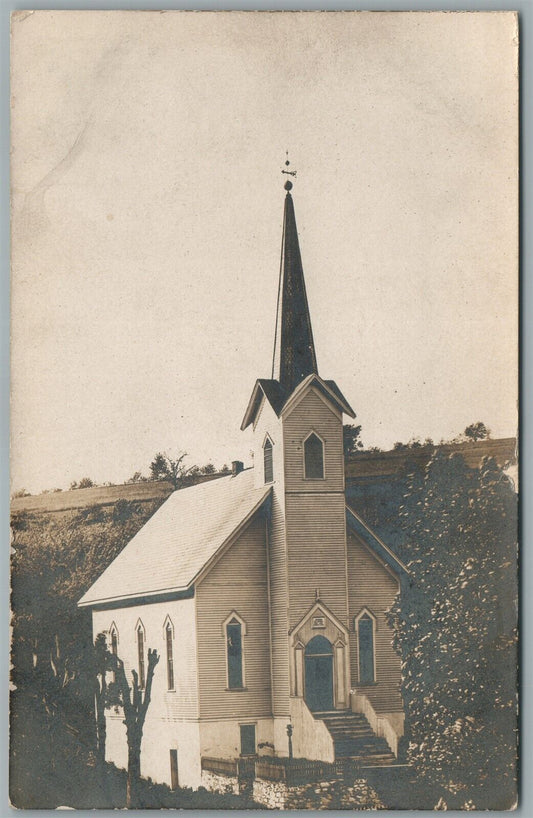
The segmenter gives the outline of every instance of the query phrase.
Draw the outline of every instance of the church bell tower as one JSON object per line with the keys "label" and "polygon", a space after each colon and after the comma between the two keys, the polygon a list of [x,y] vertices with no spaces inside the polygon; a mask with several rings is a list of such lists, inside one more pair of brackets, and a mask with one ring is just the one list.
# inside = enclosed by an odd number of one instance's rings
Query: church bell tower
{"label": "church bell tower", "polygon": [[348,609],[343,439],[343,413],[353,417],[354,413],[334,381],[324,379],[319,375],[297,230],[291,182],[287,180],[284,208],[280,275],[272,374],[271,379],[257,379],[241,428],[253,425],[255,485],[272,484],[272,500],[268,547],[271,611],[273,713],[282,721],[290,716],[295,700],[303,700],[311,711],[342,709],[348,706],[350,683],[349,672]]}

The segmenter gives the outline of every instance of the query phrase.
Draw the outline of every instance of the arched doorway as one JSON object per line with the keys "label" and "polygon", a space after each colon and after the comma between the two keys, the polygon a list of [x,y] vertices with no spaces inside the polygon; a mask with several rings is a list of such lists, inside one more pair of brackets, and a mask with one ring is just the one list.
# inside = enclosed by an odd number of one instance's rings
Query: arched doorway
{"label": "arched doorway", "polygon": [[307,705],[312,712],[332,710],[334,706],[333,693],[333,648],[331,643],[325,636],[317,635],[308,642],[305,649],[305,700]]}

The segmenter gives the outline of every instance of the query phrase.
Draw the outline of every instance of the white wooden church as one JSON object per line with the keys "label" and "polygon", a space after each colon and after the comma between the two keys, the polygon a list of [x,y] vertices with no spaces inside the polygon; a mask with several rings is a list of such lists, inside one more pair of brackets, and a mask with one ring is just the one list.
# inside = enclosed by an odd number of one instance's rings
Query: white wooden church
{"label": "white wooden church", "polygon": [[[280,287],[275,348],[275,378],[256,380],[241,428],[252,425],[254,434],[254,467],[246,470],[236,461],[231,475],[174,492],[84,595],[78,605],[92,608],[93,636],[106,631],[111,650],[124,660],[126,671],[136,668],[144,684],[148,648],[155,648],[162,657],[155,674],[142,744],[141,773],[159,782],[196,788],[201,784],[201,759],[261,755],[288,756],[289,748],[287,725],[291,724],[294,757],[331,761],[340,756],[356,756],[368,763],[394,757],[403,728],[399,657],[394,653],[385,614],[399,590],[404,565],[346,504],[344,490],[343,415],[355,415],[336,383],[318,375],[290,182],[286,182]],[[127,767],[127,746],[122,713],[107,710],[107,758],[120,767]]]}

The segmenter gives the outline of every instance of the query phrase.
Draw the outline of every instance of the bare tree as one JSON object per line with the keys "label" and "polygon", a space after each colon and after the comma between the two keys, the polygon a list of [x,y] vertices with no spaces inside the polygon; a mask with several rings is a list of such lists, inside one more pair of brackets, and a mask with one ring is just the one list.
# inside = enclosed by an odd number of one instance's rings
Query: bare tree
{"label": "bare tree", "polygon": [[158,452],[150,465],[151,480],[167,480],[172,483],[175,490],[182,487],[186,478],[193,468],[184,466],[184,461],[187,456],[187,452],[181,452],[175,456],[165,453]]}
{"label": "bare tree", "polygon": [[148,649],[148,662],[146,680],[144,691],[139,684],[139,678],[137,672],[132,668],[133,683],[131,689],[127,681],[123,661],[117,657],[113,657],[115,668],[116,682],[124,715],[124,723],[126,727],[128,750],[128,763],[126,804],[127,808],[134,809],[139,807],[139,790],[141,746],[143,731],[146,715],[150,701],[154,671],[159,660],[159,656],[156,650]]}

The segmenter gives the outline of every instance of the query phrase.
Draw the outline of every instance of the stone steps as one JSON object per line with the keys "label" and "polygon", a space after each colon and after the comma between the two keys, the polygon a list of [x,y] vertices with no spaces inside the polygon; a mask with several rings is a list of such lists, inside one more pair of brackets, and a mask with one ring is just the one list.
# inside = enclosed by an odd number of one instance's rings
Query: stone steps
{"label": "stone steps", "polygon": [[314,713],[314,717],[323,721],[333,739],[336,758],[351,758],[367,766],[382,766],[394,764],[396,760],[385,739],[375,735],[366,717],[362,714],[349,711],[329,711],[320,713]]}

